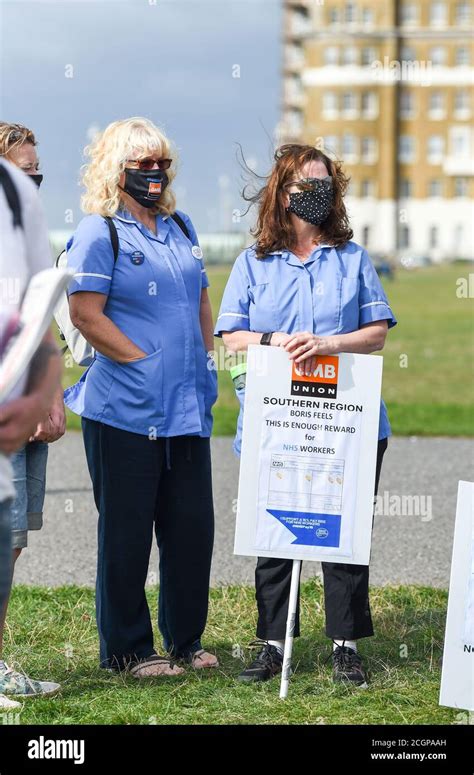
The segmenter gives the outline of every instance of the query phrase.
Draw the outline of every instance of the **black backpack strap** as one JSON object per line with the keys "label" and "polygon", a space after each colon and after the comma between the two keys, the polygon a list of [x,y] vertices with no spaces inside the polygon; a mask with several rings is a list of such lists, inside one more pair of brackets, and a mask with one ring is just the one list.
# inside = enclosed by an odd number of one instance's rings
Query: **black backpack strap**
{"label": "black backpack strap", "polygon": [[112,218],[107,216],[104,218],[107,223],[109,229],[110,235],[113,251],[114,258],[114,262],[118,261],[117,260],[119,249],[119,242],[117,230]]}
{"label": "black backpack strap", "polygon": [[182,218],[181,218],[176,212],[171,215],[172,219],[176,222],[179,227],[188,239],[190,239],[190,236],[188,228]]}
{"label": "black backpack strap", "polygon": [[0,167],[0,186],[2,186],[9,206],[12,213],[13,221],[13,226],[23,228],[21,204],[18,193],[11,176],[3,163]]}

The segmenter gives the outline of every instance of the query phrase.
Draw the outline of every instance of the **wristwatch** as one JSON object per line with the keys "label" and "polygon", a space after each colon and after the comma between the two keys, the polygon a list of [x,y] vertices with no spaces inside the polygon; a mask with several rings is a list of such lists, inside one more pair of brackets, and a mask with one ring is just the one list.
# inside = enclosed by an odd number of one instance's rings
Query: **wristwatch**
{"label": "wristwatch", "polygon": [[271,340],[273,333],[274,332],[270,332],[266,333],[263,333],[259,343],[262,345],[271,345]]}

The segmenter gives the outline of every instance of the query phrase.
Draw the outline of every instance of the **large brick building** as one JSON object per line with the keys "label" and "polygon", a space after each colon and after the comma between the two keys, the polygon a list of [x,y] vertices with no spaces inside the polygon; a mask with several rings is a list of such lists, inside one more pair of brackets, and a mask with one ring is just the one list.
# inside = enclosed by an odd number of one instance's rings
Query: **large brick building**
{"label": "large brick building", "polygon": [[284,0],[284,83],[280,139],[320,144],[325,151],[342,159],[352,179],[347,201],[356,238],[375,253],[428,256],[435,260],[474,257],[473,219],[474,173],[472,2],[419,0],[362,0],[353,3],[340,0]]}

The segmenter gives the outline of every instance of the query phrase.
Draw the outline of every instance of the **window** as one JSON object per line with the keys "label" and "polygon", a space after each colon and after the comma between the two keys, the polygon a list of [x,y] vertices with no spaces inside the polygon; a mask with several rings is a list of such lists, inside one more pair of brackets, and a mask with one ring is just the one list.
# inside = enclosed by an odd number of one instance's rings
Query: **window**
{"label": "window", "polygon": [[411,180],[405,178],[400,180],[399,194],[400,198],[407,198],[412,196],[412,184]]}
{"label": "window", "polygon": [[401,12],[400,10],[401,18],[401,24],[403,25],[410,26],[417,23],[418,19],[418,8],[417,4],[404,2],[401,6]]}
{"label": "window", "polygon": [[363,118],[373,118],[377,117],[378,113],[378,99],[376,93],[372,92],[362,92],[361,97],[361,113]]}
{"label": "window", "polygon": [[377,56],[377,50],[373,47],[363,47],[361,54],[361,61],[362,65],[369,66],[376,60]]}
{"label": "window", "polygon": [[442,26],[446,25],[447,21],[447,7],[445,2],[432,2],[430,8],[430,26]]}
{"label": "window", "polygon": [[325,118],[337,117],[338,113],[338,95],[334,92],[325,92],[323,95],[323,114]]}
{"label": "window", "polygon": [[342,107],[343,115],[347,117],[348,116],[357,114],[357,95],[353,92],[345,92],[342,96]]}
{"label": "window", "polygon": [[434,226],[436,225],[430,227],[429,232],[429,247],[432,248],[437,248],[439,244],[439,231],[438,226]]}
{"label": "window", "polygon": [[415,53],[414,49],[410,46],[403,45],[401,48],[400,53],[402,62],[403,61],[407,61],[411,62],[415,60]]}
{"label": "window", "polygon": [[342,154],[346,159],[346,160],[350,157],[355,158],[357,154],[357,140],[354,135],[349,133],[344,133],[342,140]]}
{"label": "window", "polygon": [[368,136],[370,137],[363,137],[361,141],[361,157],[363,162],[370,164],[376,162],[377,152],[377,145],[376,141],[374,137]]}
{"label": "window", "polygon": [[349,47],[344,48],[342,54],[342,58],[343,64],[348,65],[353,65],[357,63],[358,57],[358,52],[357,48],[352,46],[347,46]]}
{"label": "window", "polygon": [[370,228],[368,225],[364,225],[362,231],[362,243],[365,247],[369,247],[370,239]]}
{"label": "window", "polygon": [[407,224],[401,224],[399,232],[399,247],[402,249],[406,249],[410,247],[410,230]]}
{"label": "window", "polygon": [[285,133],[289,134],[292,138],[296,138],[300,136],[302,132],[303,128],[303,115],[302,111],[296,108],[294,108],[286,111],[284,117]]}
{"label": "window", "polygon": [[361,196],[365,198],[373,196],[374,192],[374,188],[373,181],[369,179],[364,179],[361,183]]}
{"label": "window", "polygon": [[301,77],[298,75],[291,75],[284,79],[284,87],[286,100],[291,103],[298,103],[303,95],[303,87]]}
{"label": "window", "polygon": [[468,197],[468,179],[464,177],[457,177],[454,181],[454,197]]}
{"label": "window", "polygon": [[470,115],[470,95],[467,89],[462,89],[455,92],[454,106],[456,117],[464,117],[468,118]]}
{"label": "window", "polygon": [[354,2],[347,2],[345,8],[345,20],[346,22],[351,23],[355,21],[356,19],[356,3]]}
{"label": "window", "polygon": [[400,135],[399,140],[399,161],[402,163],[412,163],[415,159],[415,145],[414,138],[410,135]]}
{"label": "window", "polygon": [[427,143],[427,159],[430,164],[439,164],[442,162],[444,151],[444,138],[440,135],[429,135]]}
{"label": "window", "polygon": [[470,65],[470,51],[468,47],[462,46],[456,49],[455,58],[455,64],[458,66]]}
{"label": "window", "polygon": [[324,137],[324,145],[325,153],[330,156],[338,156],[339,146],[339,137],[335,135],[329,135]]}
{"label": "window", "polygon": [[432,91],[429,96],[429,119],[439,119],[444,118],[445,114],[445,101],[443,93],[439,91]]}
{"label": "window", "polygon": [[339,9],[337,8],[331,8],[329,11],[329,24],[332,26],[336,26],[338,25],[340,20],[339,13]]}
{"label": "window", "polygon": [[450,148],[452,156],[462,159],[469,159],[471,148],[471,131],[469,126],[454,126],[450,128]]}
{"label": "window", "polygon": [[304,50],[302,45],[295,42],[285,46],[285,62],[286,66],[290,69],[296,69],[300,67],[304,64],[305,59]]}
{"label": "window", "polygon": [[370,8],[363,8],[362,11],[362,22],[364,26],[368,27],[373,25],[374,23],[374,13],[372,9]]}
{"label": "window", "polygon": [[338,47],[332,46],[328,46],[324,51],[324,63],[327,65],[333,65],[338,64],[339,60],[339,51]]}
{"label": "window", "polygon": [[309,15],[309,10],[303,6],[296,6],[291,9],[290,24],[291,33],[295,36],[299,36],[304,35],[311,31],[311,23]]}
{"label": "window", "polygon": [[430,49],[429,55],[429,59],[434,66],[440,66],[445,63],[445,59],[446,51],[444,47],[439,46],[435,46]]}
{"label": "window", "polygon": [[402,89],[400,93],[400,116],[405,119],[413,117],[414,113],[414,95],[412,91],[408,89]]}
{"label": "window", "polygon": [[465,25],[469,25],[471,20],[471,7],[470,2],[458,2],[456,8],[456,24],[464,26]]}
{"label": "window", "polygon": [[439,179],[433,179],[429,181],[428,190],[428,197],[442,197],[442,181]]}

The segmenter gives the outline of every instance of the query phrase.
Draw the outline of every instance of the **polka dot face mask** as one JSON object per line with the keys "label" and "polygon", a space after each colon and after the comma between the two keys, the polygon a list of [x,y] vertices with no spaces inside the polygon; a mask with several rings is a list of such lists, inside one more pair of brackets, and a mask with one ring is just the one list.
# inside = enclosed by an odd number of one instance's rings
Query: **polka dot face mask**
{"label": "polka dot face mask", "polygon": [[328,176],[324,178],[308,178],[297,181],[290,185],[295,185],[302,190],[297,192],[289,193],[289,205],[286,212],[293,213],[303,220],[316,226],[322,224],[327,218],[331,210],[333,203],[333,194],[332,177]]}

